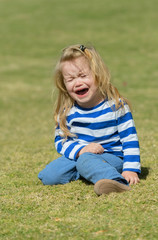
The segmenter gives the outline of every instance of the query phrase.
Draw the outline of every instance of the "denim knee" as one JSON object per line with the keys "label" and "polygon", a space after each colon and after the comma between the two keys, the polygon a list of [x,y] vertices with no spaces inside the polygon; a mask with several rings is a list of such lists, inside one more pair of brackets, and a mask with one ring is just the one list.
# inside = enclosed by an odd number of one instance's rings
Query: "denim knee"
{"label": "denim knee", "polygon": [[89,152],[86,152],[82,154],[82,156],[81,154],[77,160],[76,164],[76,168],[78,172],[81,172],[79,171],[85,167],[84,165],[87,161],[87,160],[91,159],[94,154]]}
{"label": "denim knee", "polygon": [[79,178],[79,174],[76,170],[76,162],[74,161],[72,161],[64,157],[61,157],[57,159],[48,164],[39,174],[38,177],[42,182],[45,185],[50,185],[65,184],[73,180],[77,180]]}
{"label": "denim knee", "polygon": [[44,185],[56,185],[60,183],[60,181],[61,175],[53,174],[47,173],[49,172],[45,171],[45,169],[43,170],[38,174],[38,178],[41,180]]}

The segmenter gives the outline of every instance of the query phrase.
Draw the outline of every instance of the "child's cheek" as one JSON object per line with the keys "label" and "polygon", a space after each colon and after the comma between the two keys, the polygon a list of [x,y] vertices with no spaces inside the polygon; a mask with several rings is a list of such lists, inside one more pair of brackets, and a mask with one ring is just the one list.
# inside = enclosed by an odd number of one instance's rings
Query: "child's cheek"
{"label": "child's cheek", "polygon": [[71,84],[67,84],[65,85],[68,92],[69,94],[72,90],[72,88]]}

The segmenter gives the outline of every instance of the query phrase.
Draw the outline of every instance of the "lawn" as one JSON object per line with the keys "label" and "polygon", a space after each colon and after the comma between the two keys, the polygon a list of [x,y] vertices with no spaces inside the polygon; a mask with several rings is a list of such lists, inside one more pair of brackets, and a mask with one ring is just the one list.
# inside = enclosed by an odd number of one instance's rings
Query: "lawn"
{"label": "lawn", "polygon": [[[0,0],[0,150],[0,193],[1,197],[0,239],[7,240],[18,240],[33,239],[50,240],[54,239],[71,240],[107,239],[112,240],[158,240],[158,200],[157,196],[158,182],[157,146],[158,142],[157,122],[158,116],[158,70],[157,66],[158,60],[158,30],[157,26],[158,18],[158,2],[154,0],[129,1],[123,0],[87,0],[83,1],[71,0]],[[140,143],[141,151],[142,171],[140,184],[133,186],[130,192],[97,197],[93,190],[93,185],[81,180],[64,185],[54,186],[43,186],[37,177],[39,171],[43,169],[46,164],[58,157],[54,147],[53,139],[54,126],[53,111],[56,94],[53,83],[53,72],[55,64],[59,57],[61,49],[68,45],[77,43],[90,44],[95,46],[109,67],[114,85],[118,87],[121,94],[128,98],[132,104],[134,117]]]}

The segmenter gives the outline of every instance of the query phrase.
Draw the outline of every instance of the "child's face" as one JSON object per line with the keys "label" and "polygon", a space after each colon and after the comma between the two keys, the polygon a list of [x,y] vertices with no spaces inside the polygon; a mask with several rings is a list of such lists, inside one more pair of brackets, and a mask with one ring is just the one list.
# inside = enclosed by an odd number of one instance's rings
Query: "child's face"
{"label": "child's face", "polygon": [[80,106],[86,108],[90,108],[95,106],[100,103],[103,99],[102,95],[101,95],[97,85],[96,86],[95,80],[90,69],[88,62],[84,56],[82,56],[70,61],[66,61],[62,63],[62,72],[64,80],[64,83],[69,94]]}

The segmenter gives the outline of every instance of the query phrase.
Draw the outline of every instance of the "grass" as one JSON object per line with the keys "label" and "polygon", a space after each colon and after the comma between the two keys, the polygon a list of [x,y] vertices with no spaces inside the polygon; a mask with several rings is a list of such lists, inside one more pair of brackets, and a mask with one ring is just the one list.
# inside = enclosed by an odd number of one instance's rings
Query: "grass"
{"label": "grass", "polygon": [[[122,240],[127,239],[136,240],[157,239],[158,234],[157,213],[158,215],[157,198],[158,181],[157,172],[157,146],[158,142],[157,127],[158,110],[157,84],[158,72],[157,68],[158,54],[158,37],[157,24],[158,18],[157,14],[158,4],[156,0],[128,1],[101,0],[97,1],[93,0],[80,1],[74,0],[44,0],[0,0],[0,54],[0,124],[1,130],[0,173],[1,211],[0,238],[4,240],[39,239],[45,240],[54,239],[118,239]],[[92,43],[100,53],[111,71],[114,84],[118,87],[119,91],[131,101],[133,106],[133,112],[141,147],[142,172],[140,184],[132,187],[132,191],[122,194],[114,194],[98,197],[94,193],[92,185],[80,180],[63,186],[43,186],[37,178],[38,172],[48,163],[58,157],[53,144],[53,109],[56,93],[52,92],[53,88],[52,72],[61,49],[68,45],[77,43]]]}

